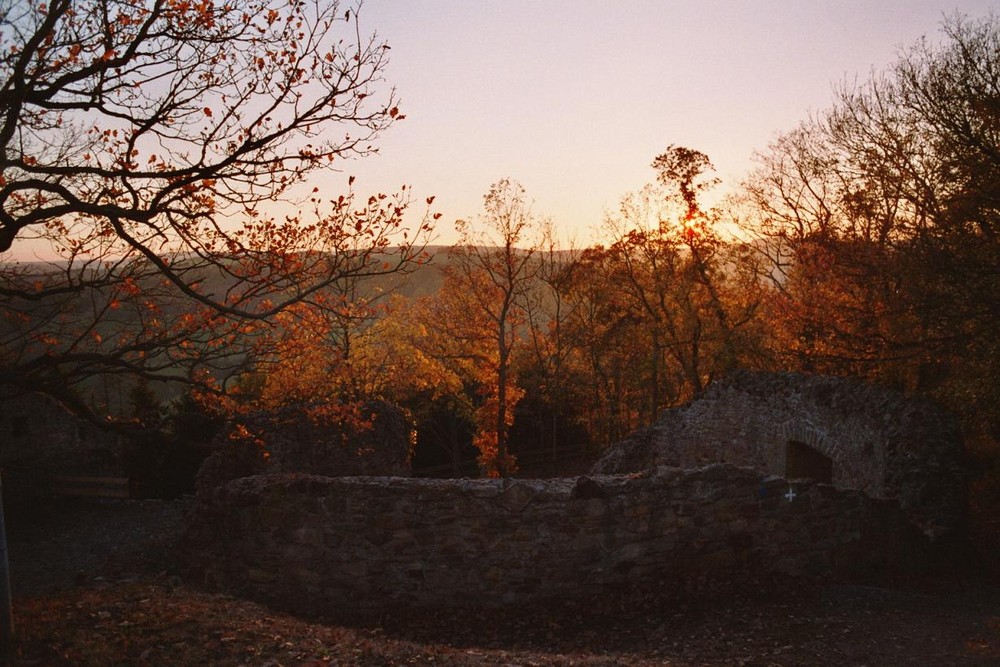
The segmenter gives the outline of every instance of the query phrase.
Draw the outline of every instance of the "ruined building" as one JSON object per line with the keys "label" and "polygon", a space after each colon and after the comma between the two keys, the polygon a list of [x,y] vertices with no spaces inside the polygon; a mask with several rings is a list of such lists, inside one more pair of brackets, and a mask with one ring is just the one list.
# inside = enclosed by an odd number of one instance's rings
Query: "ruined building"
{"label": "ruined building", "polygon": [[843,489],[860,490],[870,497],[894,501],[927,536],[934,538],[959,527],[965,512],[965,479],[962,464],[962,439],[957,420],[933,403],[852,379],[785,373],[741,372],[714,384],[692,402],[665,412],[655,425],[635,433],[604,456],[592,469],[599,474],[622,474],[663,466],[695,468],[719,462],[748,467],[791,480],[808,478]]}
{"label": "ruined building", "polygon": [[574,479],[437,480],[396,477],[335,477],[300,474],[263,475],[234,480],[201,493],[183,544],[188,575],[200,582],[302,612],[411,606],[497,606],[654,586],[694,593],[727,584],[838,580],[879,581],[920,568],[923,556],[961,533],[965,488],[960,466],[961,442],[955,421],[932,404],[845,379],[739,372],[609,451],[589,475]]}

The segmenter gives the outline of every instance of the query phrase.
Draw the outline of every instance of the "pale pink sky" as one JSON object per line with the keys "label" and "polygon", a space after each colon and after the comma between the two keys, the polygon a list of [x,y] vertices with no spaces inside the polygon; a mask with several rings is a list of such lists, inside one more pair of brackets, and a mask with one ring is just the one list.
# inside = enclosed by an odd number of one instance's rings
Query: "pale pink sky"
{"label": "pale pink sky", "polygon": [[[442,213],[436,243],[455,242],[454,219],[476,216],[489,185],[503,177],[515,178],[524,185],[538,215],[552,217],[566,242],[591,243],[606,211],[615,209],[621,196],[652,180],[651,160],[671,143],[698,149],[711,157],[723,182],[719,195],[747,174],[754,150],[763,150],[778,133],[792,129],[811,112],[829,107],[835,85],[847,79],[864,79],[892,63],[899,50],[923,36],[938,42],[943,17],[959,12],[976,19],[986,16],[996,0],[548,0],[365,0],[361,13],[363,31],[376,32],[392,46],[386,78],[397,89],[406,118],[379,138],[380,155],[348,164],[342,174],[320,174],[314,183],[331,196],[346,189],[348,176],[354,174],[358,192],[395,191],[402,184],[412,185],[417,201],[434,194],[436,210]],[[49,254],[33,243],[16,242],[10,256],[25,259]]]}
{"label": "pale pink sky", "polygon": [[[924,36],[938,42],[942,17],[960,12],[972,18],[985,17],[995,3],[987,0],[678,0],[601,2],[590,0],[430,0],[424,1],[366,0],[361,13],[363,26],[390,42],[392,60],[386,75],[398,90],[406,117],[380,139],[381,155],[349,166],[362,188],[391,189],[409,183],[418,196],[436,195],[441,243],[453,242],[452,220],[476,215],[489,184],[505,176],[521,181],[539,214],[552,217],[565,234],[587,243],[606,210],[614,209],[622,195],[652,180],[651,160],[672,142],[708,153],[725,185],[733,185],[750,169],[752,151],[764,149],[777,133],[791,129],[809,113],[829,106],[834,85],[848,78],[863,78],[893,62],[899,49]],[[339,179],[324,177],[335,188]]]}

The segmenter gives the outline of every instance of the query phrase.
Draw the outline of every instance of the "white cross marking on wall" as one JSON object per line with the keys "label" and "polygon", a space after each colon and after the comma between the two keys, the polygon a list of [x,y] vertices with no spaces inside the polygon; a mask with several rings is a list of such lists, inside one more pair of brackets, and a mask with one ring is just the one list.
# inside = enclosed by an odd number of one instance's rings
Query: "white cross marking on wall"
{"label": "white cross marking on wall", "polygon": [[784,496],[788,501],[789,502],[793,502],[796,497],[795,490],[791,487],[790,486],[788,491]]}

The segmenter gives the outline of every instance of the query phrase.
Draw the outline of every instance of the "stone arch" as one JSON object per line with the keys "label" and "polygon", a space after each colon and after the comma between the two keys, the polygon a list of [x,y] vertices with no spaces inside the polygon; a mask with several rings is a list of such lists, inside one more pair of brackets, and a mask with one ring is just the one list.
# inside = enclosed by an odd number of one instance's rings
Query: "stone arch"
{"label": "stone arch", "polygon": [[823,433],[813,425],[805,423],[801,421],[796,420],[784,423],[780,431],[780,436],[784,442],[793,441],[801,443],[810,447],[828,456],[832,453],[828,451],[827,443],[827,439]]}
{"label": "stone arch", "polygon": [[783,475],[786,479],[809,478],[821,483],[832,484],[834,475],[834,462],[830,457],[810,445],[794,440],[789,440],[785,447],[785,464]]}
{"label": "stone arch", "polygon": [[782,423],[771,440],[768,467],[770,473],[788,479],[808,477],[826,483],[832,483],[836,476],[838,458],[826,434],[814,425],[797,419]]}
{"label": "stone arch", "polygon": [[[852,379],[795,374],[740,371],[711,385],[689,404],[668,410],[638,438],[627,440],[628,447],[614,448],[593,467],[594,473],[615,474],[640,471],[651,463],[691,469],[720,461],[761,470],[777,477],[798,474],[795,461],[788,472],[789,442],[796,442],[831,460],[830,481],[839,488],[859,490],[874,498],[893,501],[927,534],[945,532],[960,526],[964,514],[965,476],[961,464],[962,440],[956,419],[929,401]],[[804,471],[825,480],[827,476],[817,462],[817,469]],[[792,444],[792,458],[806,452]]]}

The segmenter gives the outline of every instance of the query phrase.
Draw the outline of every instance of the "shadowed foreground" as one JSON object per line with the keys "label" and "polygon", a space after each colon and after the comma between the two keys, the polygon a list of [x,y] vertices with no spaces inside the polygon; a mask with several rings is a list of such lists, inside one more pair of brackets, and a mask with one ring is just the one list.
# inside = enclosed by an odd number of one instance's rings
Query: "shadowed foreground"
{"label": "shadowed foreground", "polygon": [[[1000,663],[1000,592],[976,582],[927,582],[904,589],[840,587],[788,592],[774,598],[726,597],[692,605],[659,598],[652,592],[615,600],[608,597],[581,604],[486,611],[393,612],[377,618],[299,619],[250,602],[191,589],[174,576],[169,546],[181,524],[176,503],[130,503],[97,505],[63,504],[34,509],[30,517],[13,517],[10,527],[18,640],[13,665],[153,664],[157,665],[322,664],[355,665],[445,664],[584,665],[664,665],[738,664],[749,665],[984,665]],[[43,580],[47,574],[48,586],[22,586]]]}
{"label": "shadowed foreground", "polygon": [[996,596],[964,589],[943,594],[864,588],[832,588],[781,601],[730,599],[699,607],[660,609],[651,600],[620,608],[531,610],[526,613],[440,613],[386,617],[380,624],[355,627],[306,621],[271,611],[253,603],[173,586],[164,578],[97,588],[80,588],[47,597],[20,601],[16,606],[21,637],[14,664],[217,664],[311,664],[372,665],[431,664],[604,665],[608,664],[659,665],[739,664],[746,665],[985,665],[1000,662],[1000,608]]}

